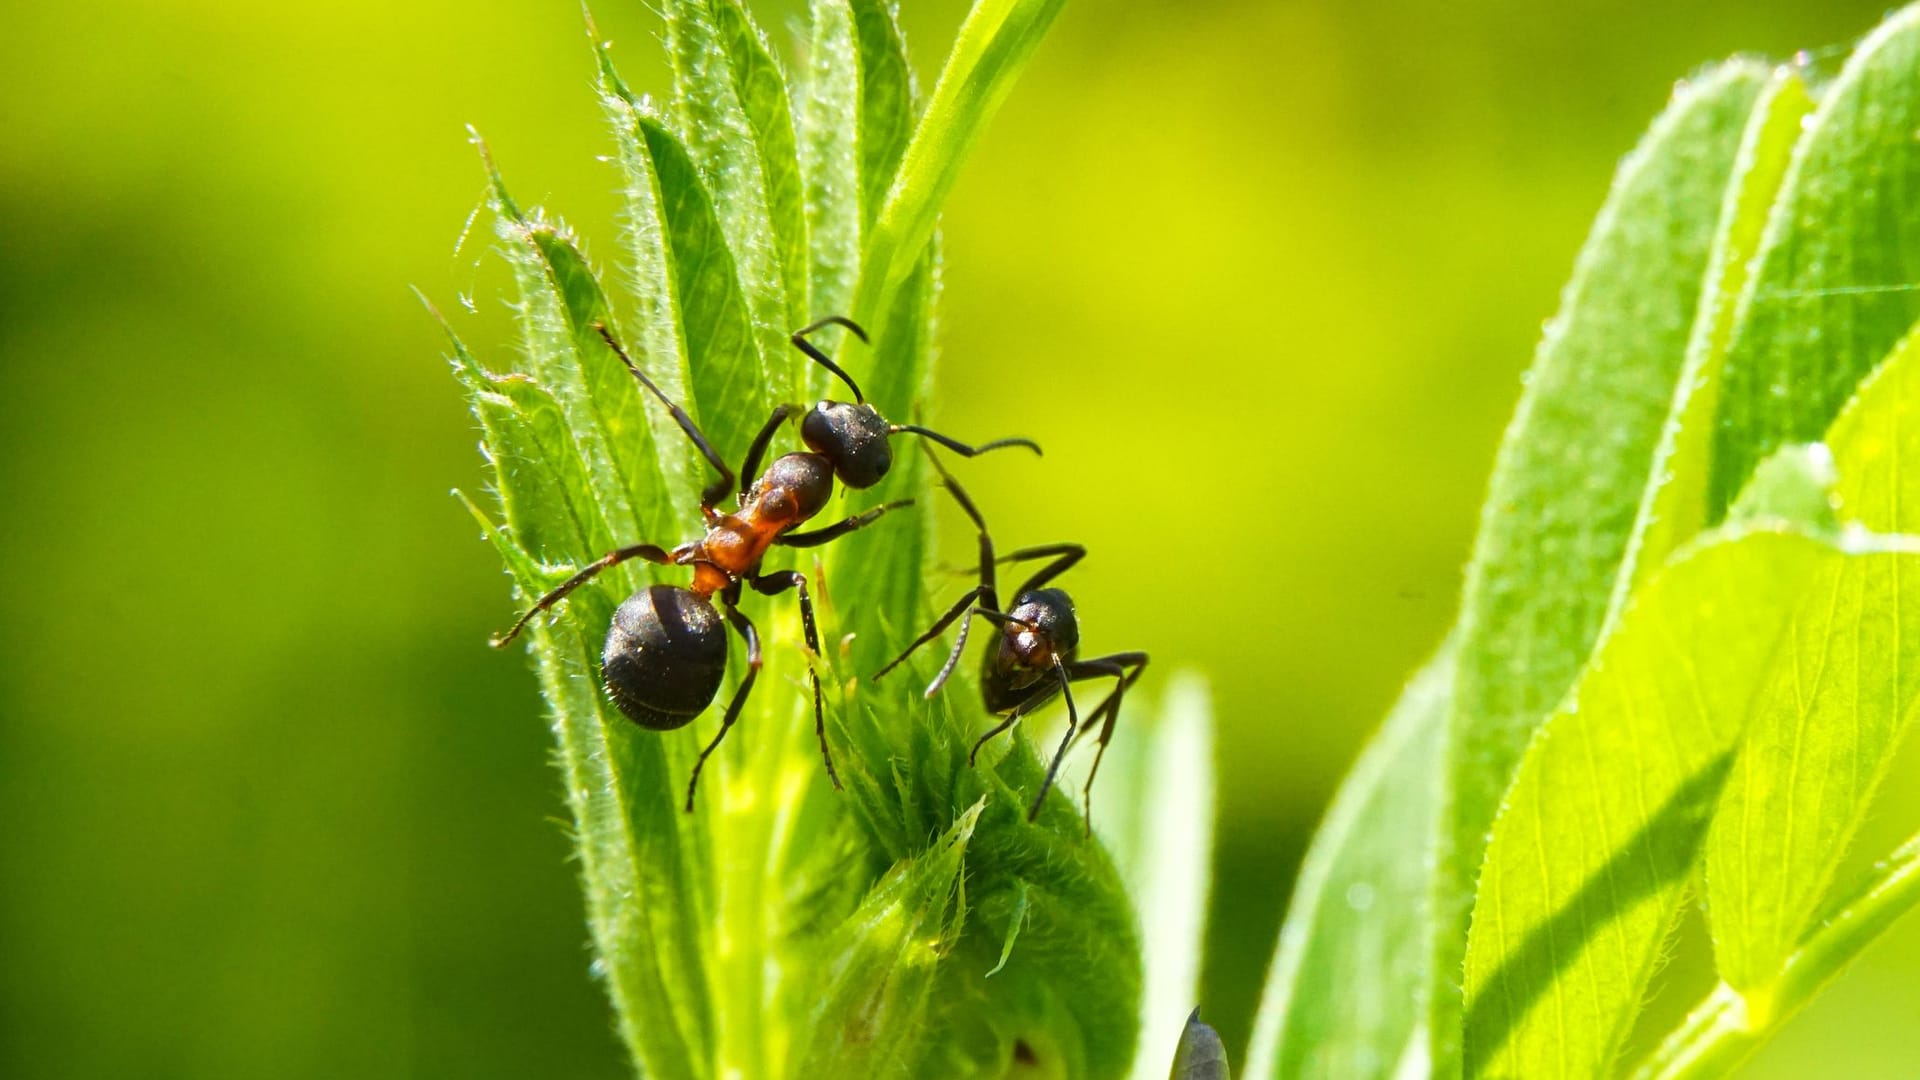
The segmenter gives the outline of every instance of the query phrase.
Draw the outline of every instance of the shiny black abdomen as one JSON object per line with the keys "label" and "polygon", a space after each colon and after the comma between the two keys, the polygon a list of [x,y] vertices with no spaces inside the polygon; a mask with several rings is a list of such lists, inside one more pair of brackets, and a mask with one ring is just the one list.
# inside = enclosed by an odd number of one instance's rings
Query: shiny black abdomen
{"label": "shiny black abdomen", "polygon": [[722,681],[727,660],[725,626],[719,613],[709,601],[688,589],[658,584],[638,591],[619,606],[613,617],[603,653],[603,685],[621,712],[644,728],[666,731],[686,725],[712,701]]}

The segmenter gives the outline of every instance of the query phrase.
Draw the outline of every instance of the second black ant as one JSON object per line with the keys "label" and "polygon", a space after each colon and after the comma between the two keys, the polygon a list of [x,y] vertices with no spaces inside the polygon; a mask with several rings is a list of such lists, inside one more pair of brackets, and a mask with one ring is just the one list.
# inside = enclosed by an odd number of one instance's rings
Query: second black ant
{"label": "second black ant", "polygon": [[[961,625],[948,657],[925,693],[930,698],[943,687],[963,654],[971,621],[977,615],[997,628],[994,639],[983,658],[980,681],[985,708],[1003,719],[976,741],[969,754],[970,766],[986,743],[1059,694],[1065,700],[1068,724],[1027,815],[1030,821],[1036,818],[1071,745],[1098,727],[1097,749],[1083,788],[1090,831],[1092,783],[1114,730],[1125,692],[1138,680],[1149,662],[1148,654],[1136,650],[1080,660],[1078,615],[1067,592],[1049,584],[1087,555],[1083,545],[1064,543],[1025,548],[997,557],[986,523],[969,495],[929,450],[943,485],[978,529],[979,580],[896,658],[874,675],[876,682],[959,619]],[[997,564],[1051,559],[1015,590],[1011,607],[1001,610],[996,575]],[[1115,678],[1114,688],[1082,723],[1073,698],[1071,683],[1102,677]]]}

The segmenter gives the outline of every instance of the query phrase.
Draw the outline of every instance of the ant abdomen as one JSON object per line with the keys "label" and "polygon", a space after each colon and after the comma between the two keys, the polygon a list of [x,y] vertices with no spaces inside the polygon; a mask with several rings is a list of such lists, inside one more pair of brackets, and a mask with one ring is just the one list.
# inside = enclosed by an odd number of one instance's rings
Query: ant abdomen
{"label": "ant abdomen", "polygon": [[614,613],[603,653],[603,680],[606,691],[623,714],[643,728],[669,731],[686,725],[710,704],[719,689],[728,659],[723,618],[709,601],[686,588],[657,584],[633,593]]}

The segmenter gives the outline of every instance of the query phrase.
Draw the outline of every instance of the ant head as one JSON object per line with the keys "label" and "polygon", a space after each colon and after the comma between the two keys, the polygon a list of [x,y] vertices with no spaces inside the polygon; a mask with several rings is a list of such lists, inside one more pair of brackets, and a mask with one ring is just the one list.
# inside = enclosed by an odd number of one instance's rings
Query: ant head
{"label": "ant head", "polygon": [[1000,647],[1005,658],[1016,666],[1035,673],[1047,672],[1057,655],[1062,662],[1073,660],[1078,644],[1078,625],[1074,606],[1067,593],[1057,588],[1043,588],[1020,594],[1008,614],[1008,623],[1002,630]]}
{"label": "ant head", "polygon": [[841,482],[853,489],[871,488],[882,480],[890,469],[892,462],[888,423],[871,404],[822,401],[806,414],[801,425],[801,437],[808,447],[829,461]]}
{"label": "ant head", "polygon": [[655,730],[670,730],[686,725],[711,702],[721,683],[727,659],[725,627],[713,605],[689,589],[655,584],[640,590],[620,605],[613,617],[603,653],[603,685],[619,710],[638,725]]}
{"label": "ant head", "polygon": [[797,523],[811,518],[824,509],[832,494],[833,476],[819,454],[791,453],[776,459],[754,486],[750,499],[766,517],[782,524]]}

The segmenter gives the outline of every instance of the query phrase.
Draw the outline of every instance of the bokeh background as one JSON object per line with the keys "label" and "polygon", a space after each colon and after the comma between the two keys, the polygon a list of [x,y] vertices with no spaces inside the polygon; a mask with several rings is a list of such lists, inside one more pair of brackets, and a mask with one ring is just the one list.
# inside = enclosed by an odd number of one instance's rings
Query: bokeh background
{"label": "bokeh background", "polygon": [[[576,0],[261,5],[227,0],[68,0],[18,5],[0,20],[0,932],[0,1076],[623,1076],[589,957],[533,680],[523,660],[484,647],[510,613],[505,578],[448,489],[482,484],[475,433],[410,284],[450,307],[496,367],[512,359],[485,229],[455,250],[482,178],[462,125],[479,124],[520,195],[559,207],[600,252],[612,252],[613,180]],[[1220,722],[1221,828],[1204,1006],[1240,1047],[1291,880],[1316,818],[1359,745],[1450,619],[1485,477],[1531,350],[1616,163],[1686,72],[1725,54],[1845,45],[1874,24],[1879,0],[1350,4],[1335,0],[1074,0],[962,177],[946,219],[945,343],[936,415],[954,432],[1032,434],[1049,448],[1044,465],[982,459],[968,477],[1009,543],[1084,539],[1096,555],[1074,574],[1091,648],[1139,648],[1212,677]],[[1908,926],[1765,1052],[1753,1076],[1908,1076],[1920,1001],[1920,926]],[[602,0],[596,12],[631,80],[663,91],[654,16],[640,0]],[[907,29],[928,80],[961,13],[959,0],[907,0]],[[789,45],[797,3],[760,3],[762,22]],[[1881,844],[1920,818],[1909,797],[1886,810]]]}

